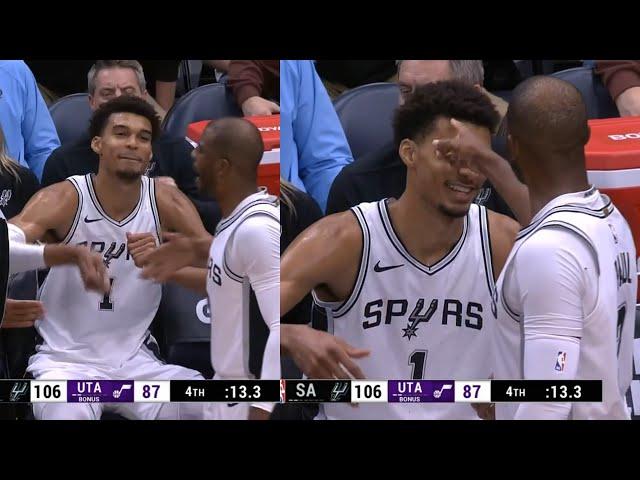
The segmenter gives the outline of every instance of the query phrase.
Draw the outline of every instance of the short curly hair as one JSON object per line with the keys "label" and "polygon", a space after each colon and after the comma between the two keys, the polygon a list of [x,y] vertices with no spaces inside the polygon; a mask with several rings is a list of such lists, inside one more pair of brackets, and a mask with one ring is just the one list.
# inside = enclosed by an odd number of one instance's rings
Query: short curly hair
{"label": "short curly hair", "polygon": [[106,126],[111,115],[117,113],[132,113],[147,118],[151,124],[152,132],[152,139],[155,140],[159,137],[161,126],[160,119],[154,109],[148,102],[141,98],[127,95],[122,95],[111,100],[101,105],[93,114],[90,121],[89,132],[90,138],[101,136]]}
{"label": "short curly hair", "polygon": [[488,96],[481,90],[459,80],[448,80],[429,83],[418,87],[395,112],[393,124],[395,141],[398,146],[403,139],[418,141],[429,135],[435,126],[435,122],[439,117],[452,118],[485,127],[493,132],[498,124],[500,119],[499,115]]}

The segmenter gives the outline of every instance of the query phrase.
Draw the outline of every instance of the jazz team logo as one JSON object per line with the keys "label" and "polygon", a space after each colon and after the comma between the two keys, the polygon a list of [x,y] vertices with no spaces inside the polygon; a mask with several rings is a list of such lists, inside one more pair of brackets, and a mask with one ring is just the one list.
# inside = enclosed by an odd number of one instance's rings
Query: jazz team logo
{"label": "jazz team logo", "polygon": [[556,361],[555,370],[559,372],[563,372],[565,368],[567,355],[566,352],[565,352],[559,351],[561,352],[558,352]]}

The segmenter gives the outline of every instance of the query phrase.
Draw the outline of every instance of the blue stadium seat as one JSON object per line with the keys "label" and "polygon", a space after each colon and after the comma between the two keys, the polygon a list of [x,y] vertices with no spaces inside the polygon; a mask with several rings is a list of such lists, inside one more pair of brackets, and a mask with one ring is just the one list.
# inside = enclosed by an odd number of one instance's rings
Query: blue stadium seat
{"label": "blue stadium seat", "polygon": [[73,143],[86,133],[92,113],[88,99],[88,94],[84,93],[78,93],[63,97],[50,106],[49,110],[56,128],[60,141],[62,145]]}
{"label": "blue stadium seat", "polygon": [[395,83],[374,83],[355,88],[340,95],[334,102],[334,106],[343,128],[354,158],[357,159],[370,152],[378,150],[393,141],[393,133],[392,120],[394,111],[399,102],[399,89]]}
{"label": "blue stadium seat", "polygon": [[241,117],[242,113],[235,101],[231,92],[222,85],[218,84],[209,84],[193,89],[177,100],[164,119],[163,126],[164,131],[174,137],[182,138],[186,136],[187,127],[191,123],[204,120],[212,120],[230,116]]}
{"label": "blue stadium seat", "polygon": [[606,88],[601,81],[600,77],[595,75],[593,69],[589,67],[580,67],[561,71],[554,73],[552,76],[566,81],[574,85],[581,93],[587,108],[588,118],[593,119],[608,118],[619,117],[619,113],[615,104]]}
{"label": "blue stadium seat", "polygon": [[166,362],[183,366],[199,371],[207,378],[213,378],[210,354],[210,342],[211,334],[210,319],[207,298],[176,284],[168,283],[163,285],[162,299],[154,321],[160,333],[156,333],[162,355]]}

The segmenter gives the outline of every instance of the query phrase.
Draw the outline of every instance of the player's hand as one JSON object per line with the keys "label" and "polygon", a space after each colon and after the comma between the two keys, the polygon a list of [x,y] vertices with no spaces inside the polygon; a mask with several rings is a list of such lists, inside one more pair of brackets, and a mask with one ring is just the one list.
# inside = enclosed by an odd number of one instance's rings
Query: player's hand
{"label": "player's hand", "polygon": [[290,325],[280,333],[285,335],[290,334],[286,342],[286,349],[299,368],[311,379],[364,379],[365,375],[352,359],[356,359],[368,356],[371,351],[353,347],[340,338],[322,331],[303,325]]}
{"label": "player's hand", "polygon": [[33,300],[22,300],[6,299],[5,314],[2,323],[2,328],[25,328],[32,327],[37,319],[41,318],[44,314],[44,308],[42,302]]}
{"label": "player's hand", "polygon": [[156,240],[152,232],[134,233],[126,232],[127,242],[127,247],[130,254],[134,261],[134,263],[138,268],[142,268],[146,264],[146,260],[149,253],[153,251],[157,248]]}
{"label": "player's hand", "polygon": [[86,289],[96,291],[103,294],[109,293],[110,287],[110,282],[102,256],[89,250],[89,248],[81,246],[75,247],[75,264],[79,267],[81,276]]}
{"label": "player's hand", "polygon": [[164,243],[153,251],[147,254],[145,258],[145,264],[142,271],[142,277],[162,283],[168,281],[174,273],[184,267],[190,266],[196,262],[196,255],[192,240],[181,234],[164,232],[163,237]]}
{"label": "player's hand", "polygon": [[258,96],[253,96],[244,101],[241,107],[243,112],[244,116],[267,116],[281,112],[280,111],[280,107],[275,103]]}
{"label": "player's hand", "polygon": [[478,417],[484,420],[495,420],[495,403],[472,403],[471,405],[477,413]]}
{"label": "player's hand", "polygon": [[434,139],[433,144],[435,148],[436,156],[441,156],[462,168],[471,166],[476,168],[486,176],[486,172],[483,169],[487,159],[493,152],[474,132],[461,122],[451,118],[450,123],[456,129],[457,133],[455,137],[451,138]]}

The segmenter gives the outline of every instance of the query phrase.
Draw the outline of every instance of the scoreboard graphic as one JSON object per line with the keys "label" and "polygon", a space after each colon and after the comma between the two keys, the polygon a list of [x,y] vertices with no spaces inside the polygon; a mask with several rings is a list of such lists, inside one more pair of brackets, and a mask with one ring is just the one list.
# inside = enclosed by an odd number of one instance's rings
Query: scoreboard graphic
{"label": "scoreboard graphic", "polygon": [[0,380],[0,403],[28,403],[49,402],[72,403],[171,402],[253,402],[298,403],[336,402],[357,403],[369,402],[388,403],[444,403],[531,402],[602,402],[602,382],[598,380],[570,381],[514,381],[492,380],[469,381],[447,380],[386,380],[380,381],[356,380],[214,380],[186,381],[80,380],[42,381],[21,379],[23,380]]}

